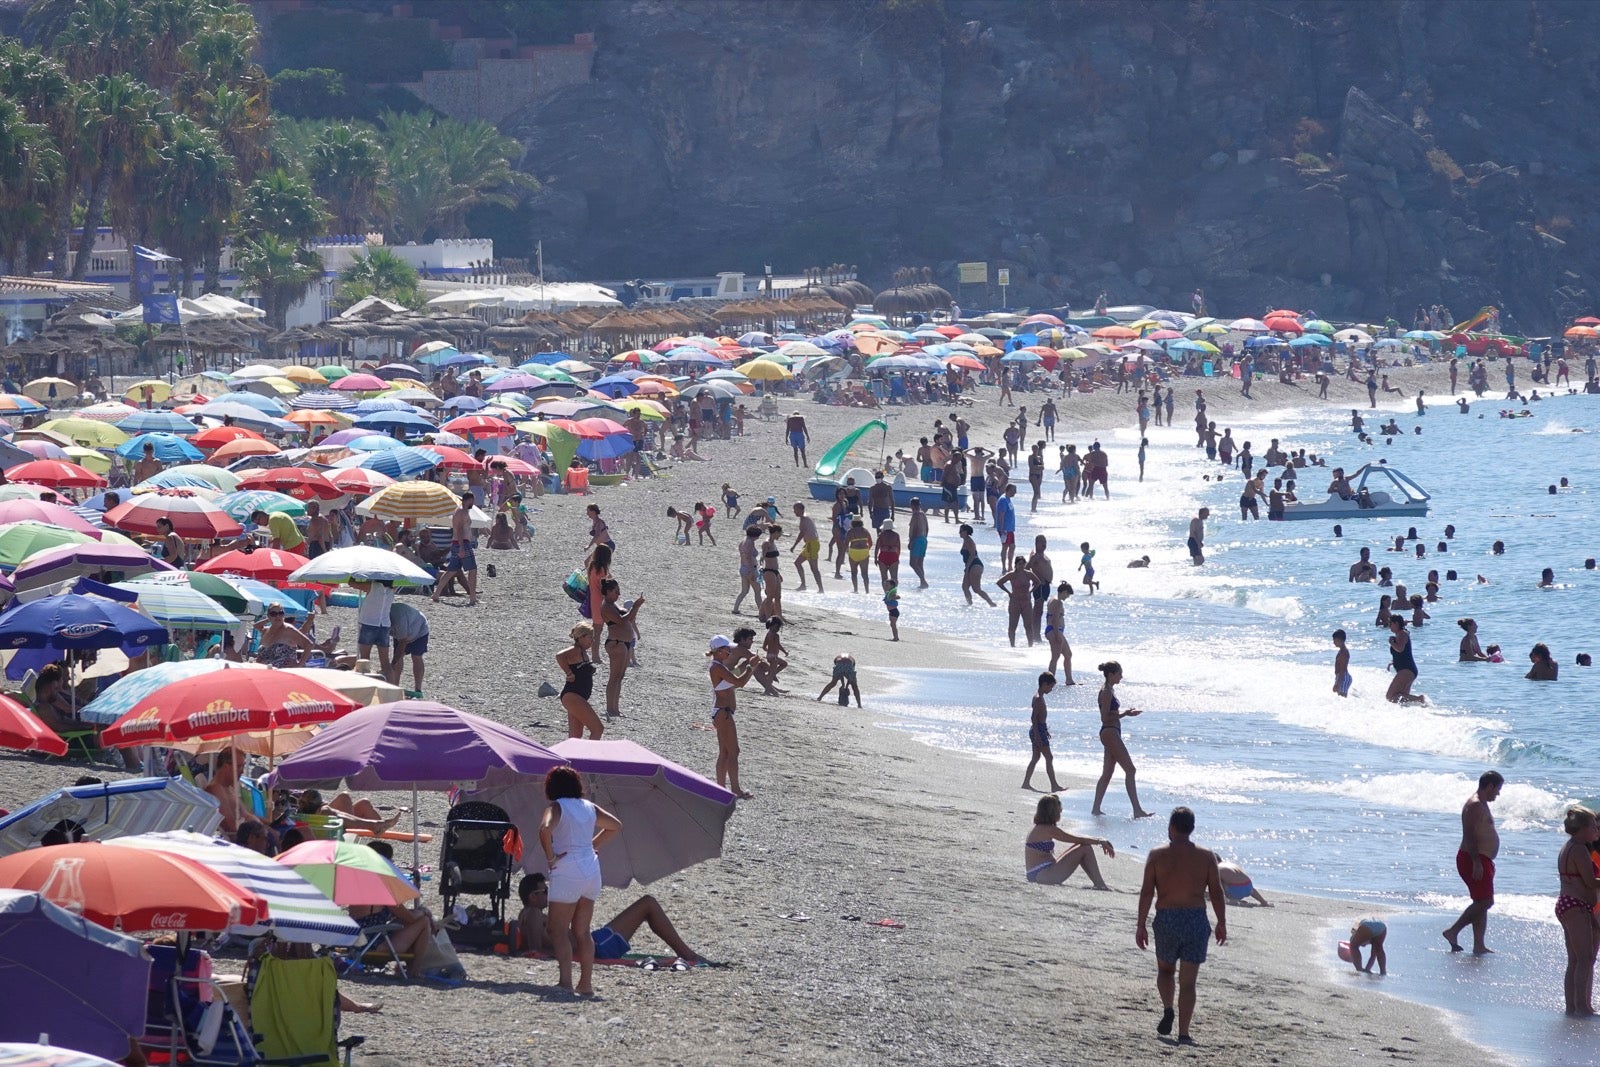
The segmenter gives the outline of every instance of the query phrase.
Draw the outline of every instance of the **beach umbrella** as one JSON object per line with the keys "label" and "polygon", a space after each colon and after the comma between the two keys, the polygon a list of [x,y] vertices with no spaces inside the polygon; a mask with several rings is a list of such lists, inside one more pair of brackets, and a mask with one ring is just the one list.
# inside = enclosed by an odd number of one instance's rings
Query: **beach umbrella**
{"label": "beach umbrella", "polygon": [[217,405],[229,405],[247,408],[266,415],[276,417],[283,415],[289,410],[288,406],[271,397],[248,391],[234,391],[225,393],[203,407],[209,409]]}
{"label": "beach umbrella", "polygon": [[327,668],[298,667],[285,670],[308,679],[343,694],[362,707],[404,699],[404,690],[380,678],[350,670]]}
{"label": "beach umbrella", "polygon": [[1327,346],[1333,343],[1329,337],[1321,334],[1307,333],[1293,339],[1289,342],[1290,348],[1301,348]]}
{"label": "beach umbrella", "polygon": [[[1002,363],[1011,364],[1034,364],[1042,362],[1042,357],[1035,353],[1023,350],[1007,353],[1001,360]],[[889,357],[893,359],[902,357]]]}
{"label": "beach umbrella", "polygon": [[23,599],[37,599],[39,595],[27,595],[86,575],[104,581],[116,581],[151,572],[172,571],[171,565],[155,559],[136,546],[91,542],[69,543],[35,551],[23,557],[12,572],[11,578],[18,596]]}
{"label": "beach umbrella", "polygon": [[[490,464],[491,468],[503,466],[506,471],[515,477],[525,477],[530,478],[539,477],[541,473],[538,468],[531,463],[516,456],[496,456],[491,458]],[[658,420],[664,416],[655,415]]]}
{"label": "beach umbrella", "polygon": [[342,420],[337,416],[322,410],[295,410],[285,415],[284,419],[310,432],[319,427],[340,426],[345,424],[347,420]]}
{"label": "beach umbrella", "polygon": [[425,376],[425,372],[414,366],[402,363],[383,364],[371,373],[376,377],[389,381],[402,378],[411,379],[419,379]]}
{"label": "beach umbrella", "polygon": [[351,370],[340,365],[323,365],[314,369],[326,381],[331,382],[339,380],[353,373]]}
{"label": "beach umbrella", "polygon": [[1227,328],[1231,331],[1257,333],[1268,332],[1271,328],[1263,321],[1250,318],[1240,318],[1227,323]]}
{"label": "beach umbrella", "polygon": [[0,748],[24,751],[38,751],[59,757],[65,756],[69,750],[66,742],[27,708],[9,696],[0,695]]}
{"label": "beach umbrella", "polygon": [[[145,832],[181,829],[207,834],[220,825],[221,817],[216,799],[183,778],[147,777],[69,787],[54,791],[0,818],[0,856],[35,848],[52,829],[65,823],[86,840],[96,841]],[[119,686],[162,666],[172,667],[178,664],[164,664],[138,671],[114,684]]]}
{"label": "beach umbrella", "polygon": [[137,607],[171,630],[226,630],[236,626],[242,621],[211,598],[185,584],[181,585],[167,582],[127,581],[114,583],[113,587],[138,596]]}
{"label": "beach umbrella", "polygon": [[[457,447],[441,443],[433,443],[417,446],[422,450],[439,455],[443,461],[441,465],[445,470],[460,471],[480,470],[485,466],[470,454]],[[458,437],[455,440],[465,440]]]}
{"label": "beach umbrella", "polygon": [[506,420],[490,415],[467,414],[450,420],[441,427],[445,431],[476,438],[490,438],[514,435],[515,430]]}
{"label": "beach umbrella", "polygon": [[312,385],[320,388],[325,386],[327,379],[323,378],[315,369],[302,365],[292,364],[280,368],[279,373],[283,378],[300,385]]}
{"label": "beach umbrella", "polygon": [[357,545],[330,551],[303,565],[290,575],[291,581],[340,584],[352,581],[388,581],[407,586],[428,586],[434,582],[433,576],[404,557],[387,550],[365,545]]}
{"label": "beach umbrella", "polygon": [[0,501],[19,499],[28,499],[39,500],[47,490],[38,486],[25,484],[8,483],[0,485]]}
{"label": "beach umbrella", "polygon": [[303,500],[337,500],[345,495],[342,490],[332,484],[324,473],[310,468],[289,467],[285,468],[274,468],[253,472],[241,479],[238,485],[239,490],[269,490]]}
{"label": "beach umbrella", "polygon": [[374,429],[386,432],[399,429],[413,435],[425,434],[434,430],[437,425],[435,421],[425,415],[412,411],[378,411],[359,417],[354,424],[359,428]]}
{"label": "beach umbrella", "polygon": [[293,870],[340,907],[363,906],[392,907],[404,904],[420,896],[405,874],[387,859],[365,844],[326,840],[310,840],[297,845],[273,858],[277,863]]}
{"label": "beach umbrella", "polygon": [[366,436],[356,438],[346,443],[345,448],[355,452],[377,452],[397,450],[408,447],[404,442],[376,431],[368,431]]}
{"label": "beach umbrella", "polygon": [[247,440],[264,442],[265,438],[255,431],[236,426],[218,426],[198,431],[188,438],[190,444],[205,451],[212,451],[234,440]]}
{"label": "beach umbrella", "polygon": [[187,931],[219,932],[241,924],[252,924],[270,912],[264,899],[190,859],[166,853],[136,849],[110,847],[94,840],[29,850],[0,859],[0,887],[31,890],[94,923],[119,931],[173,933]]}
{"label": "beach umbrella", "polygon": [[479,782],[493,775],[542,775],[565,761],[549,749],[508,726],[477,715],[434,702],[409,700],[361,708],[327,729],[279,766],[273,779],[280,784],[310,783],[338,779],[357,789],[413,789],[413,823],[419,806],[415,801],[416,791],[449,789],[462,782]]}
{"label": "beach umbrella", "polygon": [[156,522],[162,518],[170,521],[174,531],[180,538],[200,540],[237,536],[243,532],[241,525],[215,504],[190,490],[161,490],[141,495],[106,512],[105,520],[108,525],[129,532],[155,535],[160,532]]}
{"label": "beach umbrella", "polygon": [[347,445],[364,438],[384,435],[375,430],[351,426],[334,432],[324,437],[320,443],[325,446],[330,445]]}
{"label": "beach umbrella", "polygon": [[1585,339],[1589,338],[1600,337],[1600,330],[1590,326],[1580,325],[1575,325],[1564,331],[1564,337],[1571,339]]}
{"label": "beach umbrella", "polygon": [[331,383],[331,389],[342,392],[381,392],[389,387],[389,383],[375,375],[364,373],[349,373],[339,378]]}
{"label": "beach umbrella", "polygon": [[480,398],[466,395],[460,395],[441,402],[441,410],[466,413],[481,410],[488,403]]}
{"label": "beach umbrella", "polygon": [[16,394],[0,394],[0,415],[38,415],[46,413],[49,409],[28,397]]}
{"label": "beach umbrella", "polygon": [[139,404],[163,403],[172,396],[173,390],[171,384],[159,379],[144,379],[129,386],[123,394],[124,398]]}
{"label": "beach umbrella", "polygon": [[297,519],[306,517],[307,511],[304,502],[282,493],[269,490],[250,489],[240,491],[220,497],[216,502],[223,511],[240,523],[246,522],[254,511],[281,512]]}
{"label": "beach umbrella", "polygon": [[327,410],[340,411],[353,408],[357,401],[349,394],[323,389],[304,392],[291,402],[291,408],[298,410]]}
{"label": "beach umbrella", "polygon": [[647,367],[652,366],[662,361],[662,355],[648,350],[637,349],[624,352],[612,358],[611,362],[620,363],[638,367]]}
{"label": "beach umbrella", "polygon": [[329,481],[348,495],[363,497],[395,483],[395,479],[379,472],[357,467],[333,471],[329,476]]}
{"label": "beach umbrella", "polygon": [[30,381],[23,386],[23,394],[41,401],[61,399],[76,395],[80,389],[75,383],[58,377],[43,377]]}
{"label": "beach umbrella", "polygon": [[306,557],[291,551],[267,548],[255,548],[229,551],[198,564],[195,569],[203,573],[214,574],[236,574],[266,582],[287,580],[290,575],[311,561]]}
{"label": "beach umbrella", "polygon": [[419,448],[403,448],[390,451],[362,453],[338,461],[334,466],[341,469],[362,468],[379,472],[397,480],[411,478],[437,466],[441,461],[438,455]]}
{"label": "beach umbrella", "polygon": [[142,455],[145,444],[150,445],[155,458],[164,463],[177,463],[202,460],[205,455],[181,436],[162,432],[147,432],[133,437],[116,448],[114,454],[125,460],[138,460]]}
{"label": "beach umbrella", "polygon": [[1276,332],[1300,334],[1304,332],[1304,327],[1296,319],[1281,315],[1266,318],[1264,321],[1270,331]]}
{"label": "beach umbrella", "polygon": [[217,490],[224,493],[237,491],[241,476],[225,469],[207,464],[191,464],[172,467],[145,480],[140,486],[156,489],[179,489],[203,487]]}
{"label": "beach umbrella", "polygon": [[[726,825],[735,808],[735,796],[714,782],[631,741],[569,739],[551,746],[551,751],[568,761],[585,778],[587,798],[617,815],[625,829],[599,851],[604,885],[622,888],[635,881],[644,885],[721,855]],[[495,803],[512,816],[527,839],[536,840],[540,818],[547,805],[541,783],[525,780],[475,791],[470,797]],[[543,855],[536,849],[526,852],[525,870],[544,871]]]}
{"label": "beach umbrella", "polygon": [[76,464],[62,460],[35,460],[6,469],[5,476],[9,481],[29,483],[53,487],[78,488],[103,488],[108,484],[106,479]]}
{"label": "beach umbrella", "polygon": [[173,412],[161,410],[136,411],[114,423],[117,429],[127,434],[164,433],[187,437],[191,437],[200,433],[200,428],[192,422]]}
{"label": "beach umbrella", "polygon": [[1307,332],[1313,332],[1330,335],[1333,333],[1333,326],[1324,320],[1318,319],[1310,319],[1301,324]]}
{"label": "beach umbrella", "polygon": [[[83,1067],[123,1060],[128,1054],[131,1039],[144,1034],[150,966],[141,941],[107,929],[31,890],[0,890],[0,1000],[7,1008],[0,1016],[0,1067]],[[43,1033],[65,1047],[10,1044],[36,1040]]]}
{"label": "beach umbrella", "polygon": [[394,397],[385,395],[362,400],[349,409],[350,414],[357,417],[380,412],[396,412],[421,413],[417,407],[407,401]]}
{"label": "beach umbrella", "polygon": [[795,376],[786,368],[775,362],[765,359],[756,359],[745,364],[742,369],[744,374],[751,380],[764,382],[789,380]]}
{"label": "beach umbrella", "polygon": [[1128,327],[1119,325],[1102,326],[1093,331],[1093,336],[1110,340],[1131,340],[1138,337],[1138,332]]}
{"label": "beach umbrella", "polygon": [[617,397],[632,395],[637,389],[631,379],[618,375],[611,375],[594,381],[591,388],[608,396]]}
{"label": "beach umbrella", "polygon": [[253,925],[233,927],[230,932],[248,937],[271,933],[281,941],[342,946],[354,944],[360,936],[360,927],[332,899],[303,877],[296,869],[243,846],[185,831],[171,831],[119,838],[110,843],[112,847],[150,850],[185,857],[223,876],[267,901],[269,911]]}
{"label": "beach umbrella", "polygon": [[[267,669],[263,666],[249,663],[234,664],[215,658],[159,662],[117,678],[77,713],[86,722],[107,726],[119,719],[138,702],[175,681],[224,669]],[[151,826],[146,829],[171,829],[188,828],[206,832],[207,826],[188,826],[184,820],[179,820],[168,826]],[[6,852],[9,842],[0,830],[0,854]],[[190,785],[201,798],[210,798],[207,794]],[[210,824],[214,827],[221,818],[217,814]],[[212,811],[216,810],[215,800],[210,800]],[[151,781],[164,781],[168,779],[151,779]]]}
{"label": "beach umbrella", "polygon": [[227,736],[239,732],[279,730],[334,721],[357,707],[352,699],[310,680],[278,669],[232,669],[230,664],[223,671],[176,680],[141,699],[99,736],[102,747],[115,748]]}
{"label": "beach umbrella", "polygon": [[460,499],[449,488],[434,482],[416,481],[412,482],[399,482],[379,490],[356,505],[355,511],[359,514],[392,521],[418,521],[447,520],[460,508]]}
{"label": "beach umbrella", "polygon": [[261,456],[274,456],[280,454],[282,450],[276,445],[264,440],[239,439],[225,443],[213,451],[207,461],[213,464],[225,465],[247,458]]}
{"label": "beach umbrella", "polygon": [[45,648],[60,650],[121,648],[141,649],[170,643],[166,629],[148,617],[119,602],[101,597],[67,593],[13,605],[0,614],[0,649]]}
{"label": "beach umbrella", "polygon": [[13,570],[36,553],[61,546],[94,543],[97,539],[96,535],[35,520],[20,520],[0,526],[0,569]]}
{"label": "beach umbrella", "polygon": [[1271,347],[1286,343],[1279,338],[1263,336],[1256,336],[1246,339],[1243,343],[1243,347],[1248,349]]}
{"label": "beach umbrella", "polygon": [[[123,583],[131,588],[124,590],[136,593],[141,587],[153,585],[177,588],[200,594],[229,612],[242,616],[258,616],[264,611],[260,598],[241,589],[235,582],[216,575],[195,571],[175,571],[152,574]],[[273,589],[274,601],[291,599]],[[305,609],[295,603],[294,614],[303,614]]]}
{"label": "beach umbrella", "polygon": [[74,410],[72,417],[115,424],[137,413],[140,409],[118,402],[112,401],[92,405]]}
{"label": "beach umbrella", "polygon": [[73,511],[62,505],[40,500],[17,499],[0,502],[0,527],[26,521],[73,530],[96,539],[100,536],[99,530],[88,521]]}

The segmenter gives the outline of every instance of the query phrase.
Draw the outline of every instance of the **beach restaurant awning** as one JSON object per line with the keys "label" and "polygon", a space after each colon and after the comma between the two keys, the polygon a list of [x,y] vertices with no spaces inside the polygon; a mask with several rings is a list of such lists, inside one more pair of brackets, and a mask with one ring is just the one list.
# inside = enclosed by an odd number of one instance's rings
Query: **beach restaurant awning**
{"label": "beach restaurant awning", "polygon": [[510,311],[553,310],[580,307],[623,307],[614,291],[592,283],[572,282],[555,282],[522,286],[506,286],[487,288],[448,288],[450,283],[424,282],[424,292],[440,292],[428,301],[428,307],[438,310],[467,311],[477,307],[502,307]]}

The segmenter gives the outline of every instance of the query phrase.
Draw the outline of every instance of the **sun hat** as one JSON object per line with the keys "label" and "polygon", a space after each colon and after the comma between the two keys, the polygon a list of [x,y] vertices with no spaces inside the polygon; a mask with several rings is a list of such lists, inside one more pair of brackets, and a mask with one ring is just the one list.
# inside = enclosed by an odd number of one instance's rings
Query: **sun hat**
{"label": "sun hat", "polygon": [[733,643],[726,635],[718,634],[710,638],[708,651],[714,651],[727,648],[732,647]]}

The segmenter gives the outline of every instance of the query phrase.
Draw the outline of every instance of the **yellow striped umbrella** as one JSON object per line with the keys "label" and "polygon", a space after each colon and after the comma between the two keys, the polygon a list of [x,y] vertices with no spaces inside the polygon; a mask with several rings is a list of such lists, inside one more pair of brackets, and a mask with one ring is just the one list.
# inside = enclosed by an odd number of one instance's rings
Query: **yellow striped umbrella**
{"label": "yellow striped umbrella", "polygon": [[398,483],[384,488],[368,497],[355,507],[358,513],[386,520],[431,520],[448,519],[460,507],[460,501],[456,494],[444,486],[435,482],[412,481]]}

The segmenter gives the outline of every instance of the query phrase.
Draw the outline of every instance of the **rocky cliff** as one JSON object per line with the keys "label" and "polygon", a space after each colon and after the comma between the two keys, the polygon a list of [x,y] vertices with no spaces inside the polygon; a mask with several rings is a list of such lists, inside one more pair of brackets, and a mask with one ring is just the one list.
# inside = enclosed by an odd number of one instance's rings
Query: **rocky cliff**
{"label": "rocky cliff", "polygon": [[1527,331],[1554,329],[1563,315],[1589,312],[1600,261],[1600,215],[1592,195],[1600,154],[1599,22],[1586,0],[1442,3],[1407,0],[1137,2],[1133,0],[695,0],[598,0],[595,77],[511,116],[502,127],[527,145],[525,167],[545,181],[534,223],[548,258],[589,274],[613,275],[856,262],[870,281],[901,265],[931,265],[954,292],[956,260],[983,260],[1012,269],[1012,303],[1085,305],[1103,288],[1117,301],[1180,305],[1199,284],[1215,306],[1246,311],[1282,304],[1368,320],[1439,302],[1461,313],[1493,301]]}

